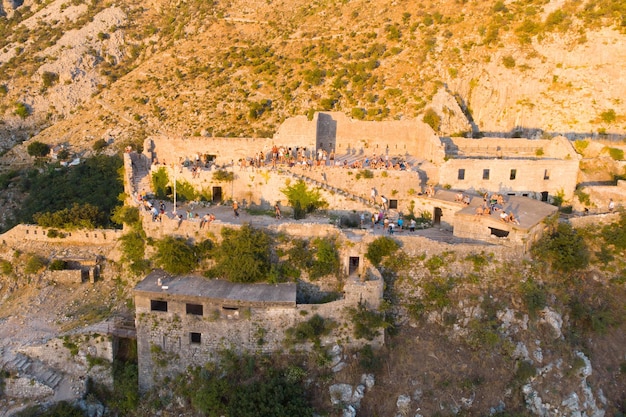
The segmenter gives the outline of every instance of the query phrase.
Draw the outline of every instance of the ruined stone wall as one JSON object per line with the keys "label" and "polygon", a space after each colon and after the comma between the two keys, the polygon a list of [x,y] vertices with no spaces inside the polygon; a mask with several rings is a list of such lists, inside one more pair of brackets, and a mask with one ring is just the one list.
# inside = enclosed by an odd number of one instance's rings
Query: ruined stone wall
{"label": "ruined stone wall", "polygon": [[619,222],[621,215],[620,213],[603,213],[601,214],[584,216],[580,217],[571,217],[568,221],[574,228],[597,227],[601,227],[605,225]]}
{"label": "ruined stone wall", "polygon": [[[548,159],[533,160],[515,159],[451,159],[444,163],[440,170],[440,183],[448,185],[453,189],[497,192],[505,194],[511,193],[520,194],[526,194],[530,197],[541,198],[538,194],[545,191],[552,197],[562,192],[565,199],[571,199],[575,190],[578,171],[578,158],[568,160]],[[489,169],[489,179],[482,179],[485,169]],[[464,172],[464,179],[459,179],[459,172],[462,168]],[[515,178],[511,179],[513,168],[515,172]]]}
{"label": "ruined stone wall", "polygon": [[59,283],[83,283],[83,272],[80,270],[60,270],[58,271],[46,271],[46,277],[52,281]]}
{"label": "ruined stone wall", "polygon": [[53,243],[77,244],[111,246],[116,244],[117,239],[122,235],[122,230],[112,229],[75,230],[69,231],[58,231],[64,237],[47,237],[48,230],[53,228],[46,228],[35,225],[20,224],[11,229],[0,236],[0,241],[4,244],[11,244],[11,242],[33,241]]}

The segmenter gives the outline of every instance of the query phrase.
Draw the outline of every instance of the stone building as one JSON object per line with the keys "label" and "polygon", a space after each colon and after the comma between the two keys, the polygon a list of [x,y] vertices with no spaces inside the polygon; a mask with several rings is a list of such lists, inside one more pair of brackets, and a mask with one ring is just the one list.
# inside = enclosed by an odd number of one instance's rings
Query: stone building
{"label": "stone building", "polygon": [[449,138],[441,139],[445,146],[445,160],[440,162],[439,175],[439,183],[448,185],[453,189],[497,192],[509,195],[527,196],[544,201],[551,201],[552,197],[560,195],[566,199],[571,199],[575,190],[578,176],[579,158],[569,140],[564,137],[557,137],[549,140],[507,139],[485,138],[481,139]]}
{"label": "stone building", "polygon": [[[200,366],[213,359],[222,351],[227,349],[239,352],[272,352],[282,350],[286,330],[316,314],[342,322],[346,307],[355,307],[360,303],[369,308],[377,309],[382,298],[383,280],[375,270],[365,279],[349,278],[344,286],[344,296],[339,300],[323,304],[296,304],[296,283],[272,284],[240,284],[216,279],[210,280],[200,276],[171,276],[163,271],[158,270],[151,273],[135,287],[134,294],[136,314],[136,326],[140,389],[144,391],[149,389],[162,378],[180,373],[190,366]],[[333,344],[340,340],[344,343],[350,343],[351,324],[346,322],[321,342],[325,346]],[[381,334],[372,344],[383,344],[383,338]],[[352,341],[357,345],[364,342]]]}

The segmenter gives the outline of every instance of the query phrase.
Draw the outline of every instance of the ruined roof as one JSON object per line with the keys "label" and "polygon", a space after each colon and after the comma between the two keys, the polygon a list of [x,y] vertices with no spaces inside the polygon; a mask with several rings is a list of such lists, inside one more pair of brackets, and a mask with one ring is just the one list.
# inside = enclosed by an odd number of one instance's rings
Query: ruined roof
{"label": "ruined roof", "polygon": [[[296,304],[296,283],[270,284],[251,284],[233,283],[225,280],[211,279],[196,275],[178,276],[174,277],[161,270],[155,270],[138,283],[134,290],[136,292],[167,294],[171,296],[198,297],[209,299],[245,302],[278,303]],[[162,286],[157,285],[160,277]]]}

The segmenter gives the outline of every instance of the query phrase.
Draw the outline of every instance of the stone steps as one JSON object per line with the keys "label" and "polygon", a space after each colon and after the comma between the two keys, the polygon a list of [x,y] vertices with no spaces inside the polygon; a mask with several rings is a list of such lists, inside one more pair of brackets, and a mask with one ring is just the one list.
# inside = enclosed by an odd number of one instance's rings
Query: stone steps
{"label": "stone steps", "polygon": [[[26,377],[31,378],[42,384],[46,385],[54,390],[59,386],[64,377],[63,373],[53,368],[49,367],[40,361],[29,357],[18,352],[16,355],[7,361],[0,361],[0,367],[3,369],[10,372],[16,372],[22,377]],[[4,358],[1,354],[0,358]],[[0,353],[3,354],[3,349]]]}
{"label": "stone steps", "polygon": [[300,179],[310,184],[346,197],[352,200],[360,203],[366,206],[371,209],[378,209],[378,205],[370,203],[371,201],[361,196],[356,195],[349,192],[345,190],[331,185],[325,182],[322,182],[313,178],[311,178],[303,174],[298,174],[288,171],[292,177],[296,179]]}

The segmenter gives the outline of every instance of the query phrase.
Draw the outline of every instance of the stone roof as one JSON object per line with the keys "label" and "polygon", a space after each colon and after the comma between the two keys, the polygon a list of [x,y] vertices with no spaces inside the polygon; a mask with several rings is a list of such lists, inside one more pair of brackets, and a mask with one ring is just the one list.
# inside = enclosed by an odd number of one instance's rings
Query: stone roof
{"label": "stone roof", "polygon": [[[162,270],[155,270],[138,283],[134,289],[135,293],[157,293],[171,296],[188,297],[199,297],[212,300],[231,301],[247,303],[289,304],[295,306],[296,302],[296,283],[270,284],[251,284],[233,283],[225,280],[211,279],[196,275],[178,276],[173,277]],[[162,286],[157,285],[160,277]]]}
{"label": "stone roof", "polygon": [[[504,196],[505,201],[503,209],[506,213],[513,212],[515,217],[519,221],[519,225],[507,224],[510,226],[519,229],[524,229],[528,230],[540,223],[546,218],[554,214],[558,209],[556,206],[527,197],[515,196],[508,196]],[[457,216],[470,216],[483,217],[475,215],[476,206],[482,206],[484,200],[480,197],[473,196],[471,206],[465,207],[456,213]],[[485,220],[496,220],[503,225],[507,225],[500,221],[500,211],[491,213],[489,216],[485,216]]]}

